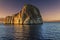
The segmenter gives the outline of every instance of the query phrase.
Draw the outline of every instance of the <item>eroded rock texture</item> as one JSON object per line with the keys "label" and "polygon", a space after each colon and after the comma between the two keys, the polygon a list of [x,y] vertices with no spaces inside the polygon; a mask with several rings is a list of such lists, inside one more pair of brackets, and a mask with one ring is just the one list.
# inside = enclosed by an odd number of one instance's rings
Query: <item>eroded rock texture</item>
{"label": "eroded rock texture", "polygon": [[[12,23],[15,24],[39,24],[43,23],[42,18],[38,9],[39,8],[37,8],[34,6],[29,4],[25,4],[22,9],[21,11],[14,15],[12,15],[14,16],[9,18],[5,21],[7,21],[8,19],[8,22],[4,22],[6,23],[11,23],[12,25]],[[9,22],[9,19],[11,21]],[[12,18],[13,18],[13,19],[12,20]]]}

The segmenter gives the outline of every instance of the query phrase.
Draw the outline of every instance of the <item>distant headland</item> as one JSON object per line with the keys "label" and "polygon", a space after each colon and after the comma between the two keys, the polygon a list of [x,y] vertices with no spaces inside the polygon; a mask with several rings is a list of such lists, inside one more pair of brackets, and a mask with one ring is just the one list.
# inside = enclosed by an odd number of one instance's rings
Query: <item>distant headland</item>
{"label": "distant headland", "polygon": [[39,8],[37,8],[34,6],[30,4],[25,4],[21,10],[21,11],[17,13],[12,16],[8,16],[4,18],[4,24],[42,24],[43,22],[42,18],[38,9]]}

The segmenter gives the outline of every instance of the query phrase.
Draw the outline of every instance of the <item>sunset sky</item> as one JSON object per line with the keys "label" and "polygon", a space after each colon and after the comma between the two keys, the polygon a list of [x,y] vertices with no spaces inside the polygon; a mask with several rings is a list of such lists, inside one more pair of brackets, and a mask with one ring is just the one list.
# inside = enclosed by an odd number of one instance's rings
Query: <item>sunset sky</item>
{"label": "sunset sky", "polygon": [[44,21],[49,21],[56,20],[60,20],[60,0],[0,0],[0,18],[3,18],[9,15],[12,15],[18,13],[22,8],[24,4],[30,4],[34,5],[40,10],[40,14],[41,14]]}

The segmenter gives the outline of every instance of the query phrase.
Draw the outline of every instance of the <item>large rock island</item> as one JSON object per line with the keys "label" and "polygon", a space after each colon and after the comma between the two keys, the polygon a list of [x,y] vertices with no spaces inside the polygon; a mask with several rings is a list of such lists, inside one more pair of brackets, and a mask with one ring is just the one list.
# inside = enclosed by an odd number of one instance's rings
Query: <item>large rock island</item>
{"label": "large rock island", "polygon": [[16,14],[15,14],[12,16],[7,16],[4,20],[4,24],[42,24],[43,23],[42,18],[38,9],[39,8],[37,8],[34,6],[29,4],[25,4],[22,9],[21,11]]}

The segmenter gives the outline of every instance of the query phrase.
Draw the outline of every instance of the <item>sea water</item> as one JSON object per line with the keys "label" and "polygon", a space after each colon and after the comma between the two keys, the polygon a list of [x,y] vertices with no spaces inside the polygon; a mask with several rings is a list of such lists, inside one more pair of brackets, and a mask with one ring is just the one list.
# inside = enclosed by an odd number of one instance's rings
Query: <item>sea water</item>
{"label": "sea water", "polygon": [[44,24],[36,25],[16,25],[4,24],[0,24],[0,40],[60,40],[60,23],[42,23]]}

